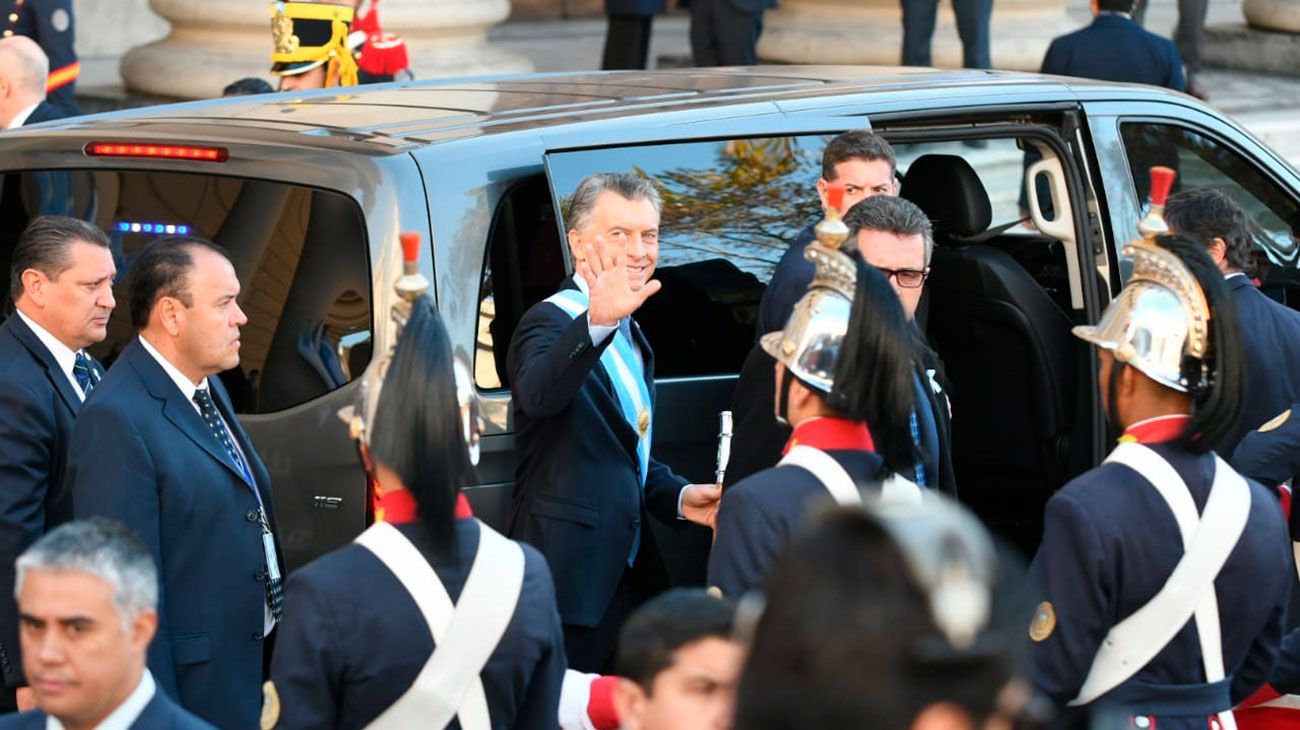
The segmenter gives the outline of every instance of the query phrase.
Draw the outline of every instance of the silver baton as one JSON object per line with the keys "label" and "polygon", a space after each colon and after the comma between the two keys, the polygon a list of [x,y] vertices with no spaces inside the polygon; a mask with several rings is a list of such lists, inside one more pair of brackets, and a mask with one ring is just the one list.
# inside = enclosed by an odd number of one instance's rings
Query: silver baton
{"label": "silver baton", "polygon": [[730,457],[732,433],[732,413],[729,409],[719,413],[720,429],[718,440],[716,482],[720,487],[723,483]]}

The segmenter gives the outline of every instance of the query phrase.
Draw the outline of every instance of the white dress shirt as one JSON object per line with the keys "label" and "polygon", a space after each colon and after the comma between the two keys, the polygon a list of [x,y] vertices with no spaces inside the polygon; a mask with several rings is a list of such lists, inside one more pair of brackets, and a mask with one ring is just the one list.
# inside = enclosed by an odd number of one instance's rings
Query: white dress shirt
{"label": "white dress shirt", "polygon": [[[139,683],[127,699],[94,728],[94,730],[129,730],[152,699],[156,691],[155,681],[148,669],[144,669]],[[57,719],[47,714],[46,730],[64,730],[64,725]]]}
{"label": "white dress shirt", "polygon": [[40,102],[37,102],[17,113],[9,122],[5,129],[15,129],[21,127],[39,105]]}
{"label": "white dress shirt", "polygon": [[[201,388],[208,388],[207,377],[203,378],[198,384],[194,383],[155,349],[144,337],[137,337],[143,347],[159,364],[179,389],[197,413],[202,417],[202,411],[194,399],[195,393]],[[251,464],[229,425],[218,411],[218,416],[222,421],[231,437],[231,442],[241,458],[248,467],[251,474]],[[276,622],[269,605],[264,602],[264,635],[269,635]]]}
{"label": "white dress shirt", "polygon": [[17,308],[15,310],[22,320],[33,332],[54,358],[56,363],[72,385],[74,391],[83,402],[86,397],[73,372],[77,353],[63,343]]}

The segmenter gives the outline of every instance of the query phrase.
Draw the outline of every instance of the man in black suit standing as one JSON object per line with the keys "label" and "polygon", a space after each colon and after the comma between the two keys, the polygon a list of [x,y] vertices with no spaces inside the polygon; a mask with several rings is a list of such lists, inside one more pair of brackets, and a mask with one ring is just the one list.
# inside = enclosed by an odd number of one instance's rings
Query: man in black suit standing
{"label": "man in black suit standing", "polygon": [[151,243],[135,256],[128,286],[132,322],[139,334],[123,351],[74,426],[69,453],[68,477],[77,518],[103,516],[122,522],[141,538],[162,572],[158,634],[149,648],[149,668],[163,690],[183,707],[223,729],[257,727],[261,704],[265,639],[279,618],[282,605],[281,566],[283,562],[275,536],[269,475],[234,412],[217,374],[239,365],[240,327],[248,321],[237,301],[241,286],[225,253],[214,244],[196,237],[169,237]]}
{"label": "man in black suit standing", "polygon": [[[36,218],[23,232],[13,250],[9,275],[15,311],[0,326],[0,587],[14,585],[14,560],[47,530],[71,518],[71,506],[63,482],[66,450],[74,419],[82,408],[82,403],[102,374],[102,369],[83,349],[105,339],[108,317],[116,306],[111,287],[116,272],[108,240],[101,230],[81,220],[59,216]],[[0,596],[0,661],[5,689],[2,704],[12,710],[15,706],[15,689],[24,684],[18,652],[18,621],[12,595]]]}
{"label": "man in black suit standing", "polygon": [[30,38],[16,35],[0,39],[0,130],[17,128],[22,126],[69,116],[73,112],[55,106],[46,100],[46,88],[49,62],[41,48]]}
{"label": "man in black suit standing", "polygon": [[1246,434],[1258,428],[1300,400],[1300,374],[1295,367],[1300,358],[1300,313],[1264,295],[1252,279],[1253,226],[1245,210],[1224,191],[1213,188],[1191,188],[1170,196],[1165,207],[1165,219],[1172,233],[1188,236],[1204,246],[1223,274],[1233,295],[1241,332],[1247,377],[1240,421],[1236,430],[1225,441],[1219,454],[1227,459]]}
{"label": "man in black suit standing", "polygon": [[145,666],[146,650],[158,627],[158,580],[156,567],[141,542],[121,525],[106,519],[66,523],[39,540],[18,559],[16,590],[22,623],[23,664],[35,692],[38,711],[0,718],[0,730],[46,730],[50,728],[115,728],[119,730],[209,730],[213,727],[180,708],[161,691]]}
{"label": "man in black suit standing", "polygon": [[764,11],[778,7],[777,0],[688,0],[690,15],[690,39],[694,66],[699,67],[730,66],[751,66],[757,64],[756,46],[762,31]]}
{"label": "man in black suit standing", "polygon": [[1119,82],[1143,83],[1184,92],[1186,84],[1179,52],[1171,41],[1143,29],[1132,17],[1137,0],[1091,0],[1095,18],[1089,26],[1057,38],[1052,41],[1042,63],[1042,73]]}
{"label": "man in black suit standing", "polygon": [[507,534],[535,545],[548,560],[554,579],[570,668],[591,672],[609,670],[623,617],[644,600],[669,585],[647,518],[647,512],[671,525],[682,519],[712,525],[720,492],[716,485],[691,485],[650,456],[654,405],[653,351],[631,316],[662,285],[652,279],[658,254],[660,198],[651,181],[628,173],[598,173],[585,178],[575,191],[567,217],[569,245],[577,270],[558,293],[526,311],[512,339],[508,359],[519,458],[516,487]]}

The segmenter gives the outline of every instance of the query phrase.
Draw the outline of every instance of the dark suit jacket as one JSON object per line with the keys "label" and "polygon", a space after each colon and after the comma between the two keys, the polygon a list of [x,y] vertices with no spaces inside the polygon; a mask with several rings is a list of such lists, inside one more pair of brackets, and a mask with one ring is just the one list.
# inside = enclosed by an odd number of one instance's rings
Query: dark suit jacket
{"label": "dark suit jacket", "polygon": [[25,121],[23,126],[27,126],[44,122],[75,116],[81,114],[79,109],[58,106],[48,101],[42,101],[33,111]]}
{"label": "dark suit jacket", "polygon": [[1235,276],[1228,280],[1240,321],[1245,363],[1246,384],[1240,423],[1231,440],[1219,452],[1227,459],[1245,435],[1300,401],[1300,371],[1296,368],[1300,360],[1300,313],[1267,297],[1256,288],[1247,276]]}
{"label": "dark suit jacket", "polygon": [[[761,588],[796,533],[803,527],[810,507],[822,503],[831,504],[832,500],[824,485],[810,472],[799,466],[768,468],[741,481],[725,493],[719,509],[715,542],[709,557],[708,586],[719,588],[726,597],[736,599],[752,589]],[[882,459],[868,451],[833,450],[825,452],[845,469],[859,487],[868,487],[879,482],[883,469]]]}
{"label": "dark suit jacket", "polygon": [[605,0],[605,12],[609,15],[640,15],[647,16],[662,13],[666,10],[666,0]]}
{"label": "dark suit jacket", "polygon": [[1096,16],[1089,26],[1057,38],[1052,41],[1042,63],[1042,73],[1119,82],[1141,83],[1185,91],[1185,81],[1181,56],[1171,41],[1146,30],[1133,21],[1119,15],[1102,13]]}
{"label": "dark suit jacket", "polygon": [[[593,347],[585,315],[573,318],[554,304],[543,301],[528,309],[514,333],[508,356],[518,459],[516,488],[508,525],[508,535],[536,546],[547,559],[554,577],[560,614],[564,623],[592,627],[601,620],[625,568],[638,524],[643,547],[654,538],[643,518],[646,510],[671,526],[676,526],[677,499],[685,480],[651,457],[644,492],[638,479],[637,432],[625,420],[611,382],[598,361],[613,337]],[[653,352],[638,327],[633,326],[634,337],[642,352],[652,403],[654,397]],[[577,288],[570,278],[564,288]]]}
{"label": "dark suit jacket", "polygon": [[[271,673],[281,701],[279,729],[364,728],[408,691],[436,647],[418,606],[397,579],[367,548],[352,544],[328,554],[295,572],[286,585],[286,620],[277,637]],[[555,730],[560,690],[566,668],[563,634],[555,603],[555,589],[544,559],[531,546],[523,545],[525,560],[523,588],[503,638],[480,674],[493,728]],[[474,519],[457,520],[458,560],[437,561],[426,532],[417,522],[395,525],[431,564],[453,601],[458,601],[478,549],[481,528]]]}
{"label": "dark suit jacket", "polygon": [[[88,400],[72,433],[68,473],[77,518],[104,516],[124,523],[142,539],[159,567],[161,585],[158,633],[149,649],[149,666],[160,687],[188,710],[225,729],[256,727],[260,715],[266,570],[257,499],[194,407],[137,338],[131,341]],[[207,378],[215,402],[248,461],[275,530],[269,475],[234,413],[218,377]]]}
{"label": "dark suit jacket", "polygon": [[63,483],[67,446],[74,419],[83,407],[79,396],[48,350],[15,311],[0,326],[0,581],[4,594],[0,598],[0,667],[6,687],[20,686],[23,682],[18,640],[17,610],[13,595],[16,559],[27,547],[53,527],[71,518],[71,501]]}
{"label": "dark suit jacket", "polygon": [[[136,720],[129,726],[134,730],[214,730],[213,726],[189,713],[170,700],[159,688]],[[46,730],[47,715],[39,710],[17,714],[0,716],[0,730]]]}

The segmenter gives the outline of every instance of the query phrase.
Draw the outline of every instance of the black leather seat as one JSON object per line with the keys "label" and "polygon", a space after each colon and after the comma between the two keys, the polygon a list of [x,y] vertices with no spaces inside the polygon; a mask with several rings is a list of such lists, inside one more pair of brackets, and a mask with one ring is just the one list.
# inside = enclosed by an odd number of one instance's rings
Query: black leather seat
{"label": "black leather seat", "polygon": [[1013,257],[997,247],[969,240],[990,228],[991,204],[982,182],[964,158],[932,154],[920,157],[908,168],[900,194],[922,208],[934,223],[935,245],[928,284],[930,307],[927,331],[943,360],[953,387],[953,454],[961,496],[977,501],[1005,501],[1010,490],[1037,497],[1064,483],[1069,461],[1069,433],[1075,408],[1078,349],[1070,333],[1071,319]]}

